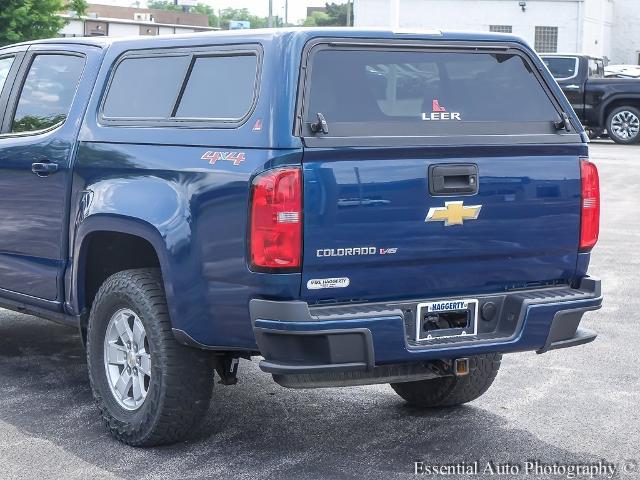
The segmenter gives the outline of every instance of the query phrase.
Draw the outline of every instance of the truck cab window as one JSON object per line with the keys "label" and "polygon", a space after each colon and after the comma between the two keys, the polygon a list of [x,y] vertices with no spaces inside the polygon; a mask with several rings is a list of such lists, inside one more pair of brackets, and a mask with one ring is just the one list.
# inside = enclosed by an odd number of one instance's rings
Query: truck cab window
{"label": "truck cab window", "polygon": [[13,63],[14,57],[6,57],[0,59],[0,93],[2,91],[10,70]]}
{"label": "truck cab window", "polygon": [[573,57],[544,57],[543,61],[553,76],[557,80],[566,80],[575,77],[578,72],[578,67],[579,63],[577,58]]}
{"label": "truck cab window", "polygon": [[65,120],[71,106],[82,71],[84,64],[84,58],[78,56],[55,54],[41,54],[34,58],[21,91],[14,117],[12,124],[12,132],[34,132],[44,130],[62,124]]}
{"label": "truck cab window", "polygon": [[589,59],[588,64],[588,68],[589,78],[602,78],[604,69],[602,61],[594,59]]}

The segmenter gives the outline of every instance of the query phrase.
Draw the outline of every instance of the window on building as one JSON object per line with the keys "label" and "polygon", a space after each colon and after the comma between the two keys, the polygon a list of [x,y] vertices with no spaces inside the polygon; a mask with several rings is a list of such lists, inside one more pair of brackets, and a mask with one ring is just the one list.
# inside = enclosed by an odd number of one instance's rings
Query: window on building
{"label": "window on building", "polygon": [[558,42],[558,27],[548,26],[535,26],[535,39],[534,48],[539,53],[553,53],[557,52]]}
{"label": "window on building", "polygon": [[84,24],[84,36],[107,36],[109,33],[109,25],[107,22],[93,21],[87,20]]}
{"label": "window on building", "polygon": [[0,58],[0,93],[1,93],[5,82],[8,76],[10,70],[13,63],[14,57],[10,57]]}
{"label": "window on building", "polygon": [[490,25],[490,32],[501,33],[512,33],[512,26],[510,25]]}
{"label": "window on building", "polygon": [[79,56],[51,54],[41,54],[34,58],[21,91],[12,125],[12,132],[30,132],[48,129],[64,122],[71,106],[84,65],[84,58]]}
{"label": "window on building", "polygon": [[142,36],[152,36],[159,35],[159,27],[157,26],[140,25],[139,30],[139,34]]}

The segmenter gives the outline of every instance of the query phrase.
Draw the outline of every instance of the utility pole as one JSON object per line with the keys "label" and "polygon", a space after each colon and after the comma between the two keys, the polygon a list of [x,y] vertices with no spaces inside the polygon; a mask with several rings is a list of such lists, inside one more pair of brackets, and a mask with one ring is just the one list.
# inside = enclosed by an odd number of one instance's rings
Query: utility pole
{"label": "utility pole", "polygon": [[393,30],[399,28],[400,20],[400,0],[390,0],[390,26]]}
{"label": "utility pole", "polygon": [[347,5],[346,22],[346,26],[351,26],[351,10],[352,0],[347,0]]}
{"label": "utility pole", "polygon": [[288,0],[285,0],[285,13],[284,17],[285,26],[289,25],[288,24]]}
{"label": "utility pole", "polygon": [[[185,13],[189,13],[190,9],[188,5],[182,5],[182,12]],[[175,6],[179,6],[179,0],[174,0],[174,4]]]}
{"label": "utility pole", "polygon": [[273,0],[269,0],[268,19],[268,28],[273,28]]}
{"label": "utility pole", "polygon": [[[189,13],[189,6],[187,5],[182,5],[182,13]],[[173,0],[173,4],[177,7],[181,6],[180,5],[180,2],[177,0]]]}

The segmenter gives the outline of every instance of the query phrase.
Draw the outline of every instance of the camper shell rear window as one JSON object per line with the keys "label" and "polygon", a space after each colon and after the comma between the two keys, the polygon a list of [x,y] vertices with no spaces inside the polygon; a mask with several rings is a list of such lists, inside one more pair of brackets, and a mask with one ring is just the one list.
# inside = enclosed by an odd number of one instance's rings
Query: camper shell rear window
{"label": "camper shell rear window", "polygon": [[[524,53],[512,48],[485,49],[382,45],[337,45],[332,43],[314,46],[309,52],[302,97],[299,101],[298,133],[302,136],[320,142],[329,138],[402,138],[503,136],[534,135],[562,136],[555,124],[560,120],[562,110]],[[328,132],[317,129],[320,118],[325,120]]]}

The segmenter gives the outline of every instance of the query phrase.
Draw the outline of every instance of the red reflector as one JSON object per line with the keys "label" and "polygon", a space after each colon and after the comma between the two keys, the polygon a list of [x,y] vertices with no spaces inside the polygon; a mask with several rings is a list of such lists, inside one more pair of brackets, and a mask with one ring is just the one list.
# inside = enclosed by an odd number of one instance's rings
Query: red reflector
{"label": "red reflector", "polygon": [[583,158],[581,161],[581,202],[581,224],[580,247],[580,251],[588,251],[594,247],[597,242],[599,234],[600,210],[600,198],[599,177],[596,165]]}
{"label": "red reflector", "polygon": [[301,169],[293,167],[273,170],[262,173],[254,179],[252,186],[252,196],[249,245],[251,267],[257,270],[299,270],[301,265],[302,247],[302,196]]}

